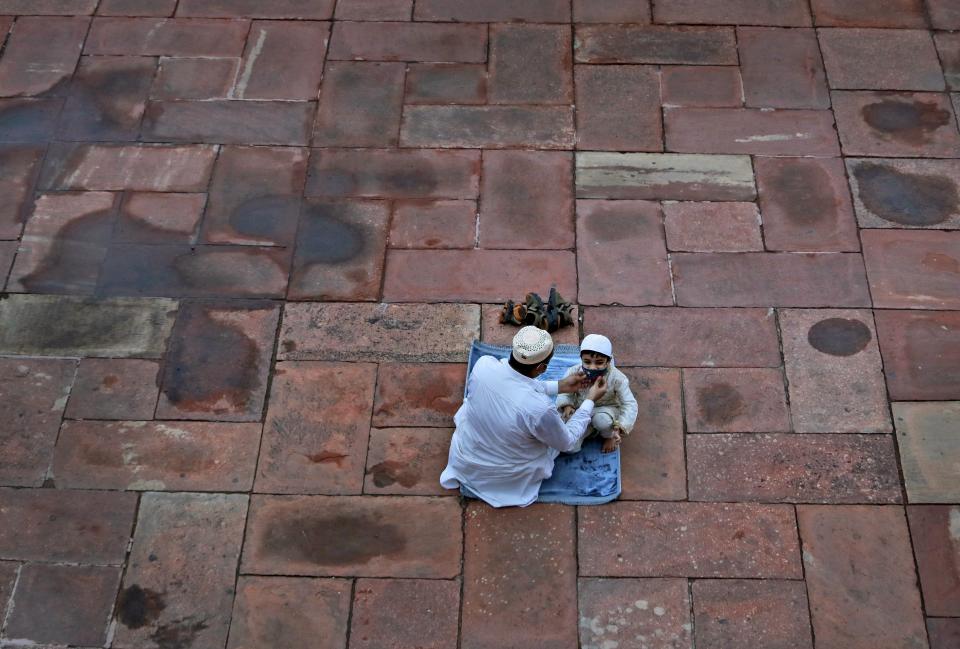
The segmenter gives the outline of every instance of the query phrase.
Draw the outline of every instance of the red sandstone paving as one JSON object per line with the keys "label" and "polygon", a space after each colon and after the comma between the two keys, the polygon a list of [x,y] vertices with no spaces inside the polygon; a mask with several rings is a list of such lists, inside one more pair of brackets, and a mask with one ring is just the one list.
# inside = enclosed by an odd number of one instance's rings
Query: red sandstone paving
{"label": "red sandstone paving", "polygon": [[73,79],[69,94],[60,117],[58,137],[69,140],[124,141],[136,140],[157,66],[156,59],[144,57],[94,57],[84,56],[81,60]]}
{"label": "red sandstone paving", "polygon": [[575,70],[577,97],[577,148],[585,150],[638,151],[661,151],[663,147],[660,107],[660,77],[654,66],[578,65]]}
{"label": "red sandstone paving", "polygon": [[904,480],[909,502],[914,503],[952,503],[960,499],[960,487],[957,483],[955,462],[960,446],[956,431],[960,423],[960,401],[940,403],[896,403],[892,405]]}
{"label": "red sandstone paving", "polygon": [[914,550],[917,561],[926,614],[930,616],[960,616],[960,543],[956,529],[960,516],[960,506],[909,506],[907,513]]}
{"label": "red sandstone paving", "polygon": [[[480,339],[488,343],[499,345],[510,345],[514,336],[519,332],[519,326],[501,323],[499,318],[505,304],[499,304],[487,304],[481,305],[481,334]],[[555,344],[566,344],[578,346],[580,342],[578,328],[575,324],[564,327],[557,331],[550,333]],[[581,315],[579,307],[574,306],[573,317],[575,322],[579,322]],[[525,295],[518,294],[513,298],[514,302],[523,301]]]}
{"label": "red sandstone paving", "polygon": [[762,27],[740,27],[737,31],[737,36],[746,105],[752,107],[825,109],[830,107],[830,98],[816,34],[813,29],[785,29]]}
{"label": "red sandstone paving", "polygon": [[927,0],[927,6],[933,28],[938,29],[953,30],[960,29],[960,9],[948,0]]}
{"label": "red sandstone paving", "polygon": [[227,57],[240,56],[243,52],[245,40],[251,24],[245,20],[189,20],[158,18],[123,18],[105,17],[94,19],[84,47],[84,54],[111,55],[200,57]]}
{"label": "red sandstone paving", "polygon": [[88,419],[109,420],[113,419],[146,420],[152,419],[159,390],[157,378],[160,365],[156,361],[133,359],[95,359],[87,358],[80,361],[79,369],[64,416],[69,419]]}
{"label": "red sandstone paving", "polygon": [[464,104],[485,104],[487,93],[487,70],[484,64],[410,64],[407,69],[405,102],[409,104],[443,104],[447,103]]}
{"label": "red sandstone paving", "polygon": [[313,138],[313,145],[331,147],[379,147],[396,146],[399,131],[404,90],[405,64],[397,62],[342,62],[336,61],[327,66]]}
{"label": "red sandstone paving", "polygon": [[868,0],[811,0],[811,7],[814,14],[815,24],[819,26],[901,28],[925,29],[927,25],[924,13],[923,0],[895,0],[883,3],[875,3]]}
{"label": "red sandstone paving", "polygon": [[571,19],[569,3],[562,0],[492,0],[482,3],[477,3],[470,0],[421,0],[415,4],[414,20],[431,21],[483,22],[566,22]]}
{"label": "red sandstone paving", "polygon": [[960,34],[952,33],[936,32],[934,36],[935,43],[939,54],[947,86],[951,90],[960,90]]}
{"label": "red sandstone paving", "polygon": [[452,425],[454,415],[462,402],[467,367],[461,364],[417,363],[380,363],[378,370],[372,425],[382,428],[404,426],[437,427],[448,427]]}
{"label": "red sandstone paving", "polygon": [[730,66],[661,66],[661,92],[663,105],[671,107],[681,106],[696,107],[740,107],[743,102],[743,90],[740,69]]}
{"label": "red sandstone paving", "polygon": [[960,309],[960,294],[957,290],[960,265],[960,231],[935,231],[865,230],[862,234],[864,257],[875,307],[887,308]]}
{"label": "red sandstone paving", "polygon": [[195,243],[198,236],[200,223],[207,200],[206,194],[198,193],[172,193],[128,192],[120,210],[116,227],[113,233],[113,240],[120,242],[139,243]]}
{"label": "red sandstone paving", "polygon": [[929,637],[930,649],[949,649],[960,643],[960,619],[956,618],[927,618],[927,626]]}
{"label": "red sandstone paving", "polygon": [[672,108],[664,112],[665,141],[667,150],[684,153],[710,153],[778,155],[838,156],[840,152],[833,116],[829,110],[788,110],[766,111],[755,109]]}
{"label": "red sandstone paving", "polygon": [[240,62],[239,58],[175,58],[161,57],[151,93],[151,98],[161,100],[190,100],[227,99],[237,77]]}
{"label": "red sandstone paving", "polygon": [[850,185],[860,226],[867,228],[893,228],[960,229],[960,163],[954,160],[910,159],[848,159],[847,164]]}
{"label": "red sandstone paving", "polygon": [[760,215],[755,204],[734,202],[666,202],[662,204],[667,248],[672,251],[709,252],[742,252],[763,250]]}
{"label": "red sandstone paving", "polygon": [[573,0],[573,22],[578,23],[651,23],[651,0]]}
{"label": "red sandstone paving", "polygon": [[64,101],[64,98],[44,99],[20,98],[0,99],[0,111],[6,117],[0,125],[0,143],[11,143],[37,144],[54,139],[56,132],[56,122]]}
{"label": "red sandstone paving", "polygon": [[741,24],[792,26],[810,26],[810,19],[807,4],[801,0],[769,0],[765,2],[754,2],[750,0],[673,0],[667,3],[661,2],[654,4],[654,21],[672,23]]}
{"label": "red sandstone paving", "polygon": [[747,580],[697,580],[692,583],[692,591],[696,646],[705,649],[720,649],[726,647],[749,647],[759,649],[813,649],[806,591],[802,582],[770,580],[765,581]]}
{"label": "red sandstone paving", "polygon": [[419,199],[395,203],[390,226],[389,245],[394,248],[442,248],[469,249],[475,247],[477,235],[477,203],[472,201],[438,200]]}
{"label": "red sandstone paving", "polygon": [[27,209],[32,198],[30,190],[39,171],[43,157],[43,147],[16,145],[2,145],[0,149],[0,191],[6,197],[0,208],[0,239],[16,239],[21,235],[24,220],[28,217]]}
{"label": "red sandstone paving", "polygon": [[691,432],[789,432],[791,428],[785,392],[784,378],[780,368],[731,369],[691,368],[684,371],[684,405],[686,409],[687,430]]}
{"label": "red sandstone paving", "polygon": [[173,15],[177,0],[102,0],[97,10],[98,15],[141,16],[157,16],[165,17]]}
{"label": "red sandstone paving", "polygon": [[[818,29],[819,38],[830,86],[834,89],[902,90],[939,91],[944,89],[944,78],[930,33],[925,30],[846,29]],[[879,56],[887,63],[882,66],[874,65]]]}
{"label": "red sandstone paving", "polygon": [[9,272],[12,266],[19,244],[17,241],[0,241],[0,290],[5,286]]}
{"label": "red sandstone paving", "polygon": [[[324,57],[329,35],[329,23],[295,21],[253,21],[246,49],[233,95],[237,99],[288,100],[310,101],[316,98],[323,70]],[[298,63],[294,66],[290,65],[291,60]]]}
{"label": "red sandstone paving", "polygon": [[385,22],[337,22],[333,29],[328,55],[330,60],[345,60],[478,63],[486,61],[487,29],[485,25],[473,24],[456,24]]}
{"label": "red sandstone paving", "polygon": [[21,565],[15,562],[0,561],[0,612],[6,619],[6,613],[9,601],[13,592],[16,581]]}
{"label": "red sandstone paving", "polygon": [[884,364],[886,381],[891,400],[901,401],[924,400],[960,400],[960,373],[956,360],[960,354],[960,311],[908,311],[878,310],[875,314],[877,332]]}
{"label": "red sandstone paving", "polygon": [[576,26],[574,45],[574,54],[576,63],[634,63],[690,65],[737,65],[737,56],[734,30],[729,28],[703,27],[679,27],[619,25]]}
{"label": "red sandstone paving", "polygon": [[406,21],[411,19],[413,7],[413,0],[344,0],[336,5],[335,18],[339,20],[384,21],[391,20]]}
{"label": "red sandstone paving", "polygon": [[9,14],[38,15],[91,15],[98,4],[95,0],[0,0],[0,13]]}
{"label": "red sandstone paving", "polygon": [[897,506],[799,506],[798,519],[803,542],[804,565],[814,633],[818,643],[828,646],[858,647],[926,647],[924,623],[904,509]]}
{"label": "red sandstone paving", "polygon": [[457,492],[445,490],[440,486],[438,477],[447,464],[448,452],[453,429],[449,428],[389,428],[371,430],[363,492],[369,494],[422,495],[456,495]]}
{"label": "red sandstone paving", "polygon": [[400,136],[401,147],[475,148],[483,146],[493,148],[571,149],[575,141],[573,113],[569,106],[422,106],[410,106],[405,109]]}
{"label": "red sandstone paving", "polygon": [[154,102],[149,105],[143,122],[142,140],[154,142],[199,142],[225,144],[280,145],[288,146],[307,145],[310,129],[316,107],[312,102],[242,101],[215,101],[172,101]]}
{"label": "red sandstone paving", "polygon": [[491,104],[570,104],[573,99],[573,91],[571,41],[571,29],[567,26],[527,25],[493,25],[490,29],[489,75],[488,98]]}
{"label": "red sandstone paving", "polygon": [[460,585],[459,581],[358,579],[356,583],[351,622],[350,647],[361,649],[404,649],[415,646],[421,649],[445,649],[457,646]]}
{"label": "red sandstone paving", "polygon": [[53,90],[57,94],[63,94],[63,83],[71,77],[78,62],[90,21],[86,18],[60,17],[54,18],[22,17],[17,20],[16,28],[10,36],[4,50],[4,55],[0,63],[0,96],[6,97],[39,95]]}
{"label": "red sandstone paving", "polygon": [[689,595],[687,581],[683,579],[580,579],[578,584],[580,643],[586,648],[611,646],[629,637],[639,642],[639,646],[652,646],[648,642],[664,647],[687,647],[692,645]]}
{"label": "red sandstone paving", "polygon": [[280,19],[299,19],[322,20],[332,18],[334,0],[273,0],[266,5],[259,0],[184,0],[178,4],[177,16],[245,17]]}

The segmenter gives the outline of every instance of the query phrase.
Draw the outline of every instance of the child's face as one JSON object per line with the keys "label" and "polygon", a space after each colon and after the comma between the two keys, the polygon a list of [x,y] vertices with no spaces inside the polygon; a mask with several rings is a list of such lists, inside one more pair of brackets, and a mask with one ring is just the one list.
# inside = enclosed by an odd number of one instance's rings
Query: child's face
{"label": "child's face", "polygon": [[581,352],[581,362],[583,367],[591,381],[595,381],[606,372],[609,365],[609,358],[599,353],[589,351]]}

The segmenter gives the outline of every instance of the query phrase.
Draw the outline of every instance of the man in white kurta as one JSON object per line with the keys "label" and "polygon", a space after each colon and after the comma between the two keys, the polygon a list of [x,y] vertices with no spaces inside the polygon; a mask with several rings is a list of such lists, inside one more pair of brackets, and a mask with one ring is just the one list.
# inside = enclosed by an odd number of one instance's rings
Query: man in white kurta
{"label": "man in white kurta", "polygon": [[447,465],[441,476],[441,485],[449,490],[462,486],[494,507],[527,506],[536,500],[541,482],[552,475],[554,461],[559,453],[578,448],[590,422],[595,400],[602,397],[606,387],[604,382],[598,382],[568,421],[564,422],[554,404],[557,393],[574,391],[585,385],[585,375],[575,375],[560,381],[537,381],[535,377],[545,371],[553,350],[552,340],[547,332],[533,327],[523,327],[514,339],[512,367],[509,359],[499,360],[487,355],[476,362],[468,379],[468,396],[455,416],[456,428],[452,438]]}

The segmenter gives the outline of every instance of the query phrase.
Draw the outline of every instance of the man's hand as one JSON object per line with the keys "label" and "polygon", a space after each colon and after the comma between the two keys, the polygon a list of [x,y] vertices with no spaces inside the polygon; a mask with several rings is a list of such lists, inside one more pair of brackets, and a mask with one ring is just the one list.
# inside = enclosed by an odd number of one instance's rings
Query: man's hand
{"label": "man's hand", "polygon": [[560,415],[563,421],[568,421],[570,417],[574,414],[575,410],[574,406],[568,405],[564,405],[560,410]]}
{"label": "man's hand", "polygon": [[558,393],[572,393],[586,388],[590,383],[585,372],[581,371],[578,372],[562,379],[558,383]]}
{"label": "man's hand", "polygon": [[595,403],[605,395],[607,391],[607,380],[606,376],[603,376],[590,386],[587,394],[587,398],[595,402]]}

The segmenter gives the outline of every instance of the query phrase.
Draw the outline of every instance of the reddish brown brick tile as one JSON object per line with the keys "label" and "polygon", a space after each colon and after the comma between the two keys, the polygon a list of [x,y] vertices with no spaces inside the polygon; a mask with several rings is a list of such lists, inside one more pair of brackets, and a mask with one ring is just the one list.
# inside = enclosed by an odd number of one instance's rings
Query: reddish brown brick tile
{"label": "reddish brown brick tile", "polygon": [[563,0],[492,0],[482,3],[476,3],[469,0],[419,0],[416,4],[414,16],[415,20],[430,21],[482,22],[510,22],[514,21],[538,23],[569,22],[570,16],[569,3]]}
{"label": "reddish brown brick tile", "polygon": [[947,88],[955,91],[960,90],[960,34],[940,32],[934,32],[934,39],[943,69],[946,82]]}
{"label": "reddish brown brick tile", "polygon": [[909,506],[907,511],[913,546],[917,561],[926,614],[934,616],[960,616],[960,546],[957,542],[957,524],[960,519],[960,506]]}
{"label": "reddish brown brick tile", "polygon": [[735,434],[731,435],[687,435],[690,496],[691,500],[829,503],[897,503],[901,501],[901,490],[895,450],[892,437],[887,435],[824,435],[784,434],[774,435]]}
{"label": "reddish brown brick tile", "polygon": [[[297,100],[308,101],[316,99],[323,70],[324,58],[329,37],[330,28],[328,23],[297,21],[256,21],[252,24],[233,97],[239,99],[284,100]],[[289,65],[291,60],[299,62],[294,66]]]}
{"label": "reddish brown brick tile", "polygon": [[752,0],[672,0],[668,2],[658,2],[654,4],[654,18],[655,22],[676,23],[737,24],[744,25],[809,26],[811,21],[806,1],[800,0],[763,0],[759,2]]}
{"label": "reddish brown brick tile", "polygon": [[125,16],[146,16],[167,17],[172,15],[178,0],[102,0],[97,11],[98,15]]}
{"label": "reddish brown brick tile", "polygon": [[292,146],[308,144],[310,130],[316,106],[313,102],[221,101],[164,101],[150,103],[144,119],[142,139],[147,141],[265,145],[285,145]]}
{"label": "reddish brown brick tile", "polygon": [[394,428],[371,430],[363,492],[369,494],[427,495],[455,495],[456,492],[444,490],[437,479],[447,464],[449,446],[453,430],[445,428]]}
{"label": "reddish brown brick tile", "polygon": [[654,202],[640,201],[577,201],[577,232],[579,300],[583,304],[618,304],[630,306],[657,305],[673,305],[673,297],[659,204]]}
{"label": "reddish brown brick tile", "polygon": [[384,21],[396,20],[401,21],[411,20],[413,7],[413,0],[343,0],[337,3],[335,14],[335,18],[339,20]]}
{"label": "reddish brown brick tile", "polygon": [[760,227],[760,216],[755,204],[732,202],[667,202],[662,205],[667,245],[668,250],[700,252],[741,252],[764,249]]}
{"label": "reddish brown brick tile", "polygon": [[960,157],[960,137],[949,100],[945,95],[929,93],[848,92],[833,92],[833,104],[844,155],[918,157]]}
{"label": "reddish brown brick tile", "polygon": [[[384,302],[423,302],[446,301],[498,302],[517,297],[518,286],[544,287],[554,286],[568,299],[576,301],[576,271],[574,255],[571,251],[505,250],[395,250],[388,250],[383,295]],[[483,276],[484,284],[478,284],[476,279]]]}
{"label": "reddish brown brick tile", "polygon": [[20,236],[23,224],[27,218],[29,206],[32,198],[31,189],[39,172],[44,153],[44,147],[10,145],[0,147],[0,193],[5,197],[0,209],[0,239],[16,239]]}
{"label": "reddish brown brick tile", "polygon": [[399,132],[404,90],[405,65],[401,63],[355,62],[331,62],[327,68],[320,100],[320,106],[314,130],[314,144],[321,146],[371,147],[396,145]]}
{"label": "reddish brown brick tile", "polygon": [[0,16],[0,44],[4,43],[7,36],[13,24],[15,17],[13,16]]}
{"label": "reddish brown brick tile", "polygon": [[653,66],[590,66],[578,65],[576,69],[578,148],[592,150],[631,151],[661,151],[663,147],[660,107],[660,81],[658,71]]}
{"label": "reddish brown brick tile", "polygon": [[651,0],[573,0],[573,22],[578,23],[632,23],[649,24],[651,20]]}
{"label": "reddish brown brick tile", "polygon": [[92,14],[97,4],[96,0],[0,0],[0,13],[16,15],[88,15]]}
{"label": "reddish brown brick tile", "polygon": [[54,474],[59,486],[82,489],[117,489],[159,491],[247,491],[252,487],[261,428],[260,423],[162,422],[117,422],[73,421],[64,423],[55,453]]}
{"label": "reddish brown brick tile", "polygon": [[305,193],[309,196],[392,198],[476,198],[479,190],[480,156],[479,151],[464,151],[375,149],[371,150],[316,150],[313,154]]}
{"label": "reddish brown brick tile", "polygon": [[264,3],[260,0],[181,0],[177,12],[177,16],[244,17],[282,19],[325,20],[332,18],[334,0],[272,0],[268,3]]}
{"label": "reddish brown brick tile", "polygon": [[489,101],[495,104],[570,104],[573,99],[571,40],[571,29],[567,26],[529,25],[493,25],[490,30]]}
{"label": "reddish brown brick tile", "polygon": [[439,364],[435,363],[411,364],[384,363],[379,366],[372,424],[378,427],[415,426],[444,427],[452,426],[454,414],[461,404],[463,397],[466,368],[463,364]]}
{"label": "reddish brown brick tile", "polygon": [[[8,39],[0,65],[0,96],[9,97],[35,96],[44,93],[62,94],[64,83],[73,73],[78,61],[90,21],[86,18],[50,17],[20,17],[16,23],[16,27]],[[0,5],[0,13],[6,13]]]}
{"label": "reddish brown brick tile", "polygon": [[266,394],[267,380],[279,315],[279,307],[269,303],[216,303],[192,302],[181,305],[171,343],[164,364],[161,393],[157,407],[157,418],[235,421],[260,421]]}
{"label": "reddish brown brick tile", "polygon": [[195,243],[207,198],[205,194],[195,193],[129,193],[121,208],[116,228],[113,235],[114,241],[134,243]]}
{"label": "reddish brown brick tile", "polygon": [[749,109],[674,108],[665,111],[664,118],[667,149],[671,151],[697,153],[741,153],[779,155],[839,156],[840,152],[833,117],[830,111],[809,110],[769,111]]}
{"label": "reddish brown brick tile", "polygon": [[661,87],[662,101],[665,106],[711,107],[740,107],[743,102],[743,89],[739,68],[728,66],[663,66],[661,70]]}
{"label": "reddish brown brick tile", "polygon": [[[519,328],[514,325],[500,323],[500,317],[504,304],[487,304],[481,305],[481,339],[485,342],[498,345],[510,345]],[[579,346],[580,340],[577,326],[571,325],[551,333],[555,344],[566,344]],[[579,307],[574,306],[573,321],[578,322],[581,313]],[[513,300],[521,300],[526,296],[518,294]]]}
{"label": "reddish brown brick tile", "polygon": [[574,47],[575,60],[579,63],[636,63],[659,64],[732,65],[738,64],[734,31],[728,28],[702,27],[678,27],[613,25],[577,26]]}
{"label": "reddish brown brick tile", "polygon": [[654,577],[671,576],[740,578],[800,578],[802,573],[794,512],[792,506],[718,503],[660,503],[619,502],[600,508],[580,508],[579,513],[579,573],[584,576]]}
{"label": "reddish brown brick tile", "polygon": [[927,25],[922,0],[896,0],[879,4],[865,0],[811,0],[811,7],[813,11],[816,25],[821,26],[852,27],[902,28],[925,29]]}
{"label": "reddish brown brick tile", "polygon": [[926,0],[926,4],[928,9],[932,25],[935,29],[955,30],[960,29],[960,7],[958,7],[950,0]]}
{"label": "reddish brown brick tile", "polygon": [[780,326],[794,430],[798,432],[827,433],[886,433],[891,431],[880,356],[870,312],[841,310],[786,310],[780,312]]}
{"label": "reddish brown brick tile", "polygon": [[246,495],[176,493],[172,494],[148,493],[142,496],[136,531],[122,590],[117,601],[116,616],[119,621],[113,646],[132,649],[155,643],[161,646],[157,639],[172,638],[175,643],[185,638],[195,647],[224,646],[229,628],[238,559],[243,538],[248,499]]}
{"label": "reddish brown brick tile", "polygon": [[244,548],[242,571],[264,574],[417,578],[451,579],[460,573],[462,539],[460,506],[454,498],[397,497],[253,496],[247,538]]}
{"label": "reddish brown brick tile", "polygon": [[[929,32],[923,30],[837,29],[819,29],[819,38],[830,85],[834,89],[905,90],[939,91],[944,89],[944,80],[934,44]],[[877,67],[878,56],[883,58],[885,65]]]}
{"label": "reddish brown brick tile", "polygon": [[577,625],[575,531],[574,509],[558,505],[537,504],[527,508],[497,510],[476,502],[470,504],[466,512],[461,641],[464,649],[491,649],[505,646],[568,647],[577,645]]}
{"label": "reddish brown brick tile", "polygon": [[0,122],[0,143],[41,144],[55,138],[56,124],[64,99],[46,99],[16,98],[14,99],[0,99],[0,114],[3,118]]}
{"label": "reddish brown brick tile", "polygon": [[960,269],[960,231],[943,231],[865,230],[862,234],[864,256],[875,306],[886,308],[960,309],[960,294],[957,289]]}
{"label": "reddish brown brick tile", "polygon": [[883,646],[898,647],[922,647],[925,643],[924,623],[903,507],[891,506],[800,506],[798,514],[814,634],[819,644],[848,647],[852,649]]}
{"label": "reddish brown brick tile", "polygon": [[412,362],[465,362],[471,341],[479,336],[480,309],[477,305],[449,304],[420,305],[289,303],[285,306],[278,355],[281,360],[302,359],[324,360]]}
{"label": "reddish brown brick tile", "polygon": [[877,310],[875,314],[878,337],[883,358],[887,386],[892,400],[940,400],[951,399],[960,400],[960,377],[955,360],[960,354],[960,312],[899,311]]}
{"label": "reddish brown brick tile", "polygon": [[960,643],[960,618],[927,618],[927,628],[929,637],[930,649],[950,649]]}
{"label": "reddish brown brick tile", "polygon": [[239,58],[172,58],[162,57],[160,61],[157,75],[151,93],[152,99],[167,100],[192,100],[227,99],[239,72]]}
{"label": "reddish brown brick tile", "polygon": [[756,107],[828,109],[830,105],[830,98],[816,33],[813,29],[785,29],[761,27],[739,27],[737,33],[746,106]]}
{"label": "reddish brown brick tile", "polygon": [[960,487],[956,479],[956,458],[960,452],[960,442],[956,434],[960,421],[960,401],[939,403],[894,403],[892,407],[897,433],[901,463],[907,495],[911,503],[954,503],[960,500]]}
{"label": "reddish brown brick tile", "polygon": [[475,247],[477,231],[477,204],[473,201],[414,200],[395,204],[388,245],[395,248],[441,248],[467,249]]}
{"label": "reddish brown brick tile", "polygon": [[350,60],[481,63],[486,61],[487,37],[486,26],[474,24],[447,25],[431,23],[368,22],[337,22],[334,27],[328,57],[333,60]]}
{"label": "reddish brown brick tile", "polygon": [[147,420],[152,419],[158,393],[157,377],[159,365],[156,361],[131,359],[87,359],[80,360],[79,369],[64,416],[71,419],[116,419]]}
{"label": "reddish brown brick tile", "polygon": [[0,241],[0,290],[4,287],[6,283],[8,275],[13,263],[19,243],[16,241]]}
{"label": "reddish brown brick tile", "polygon": [[652,639],[656,646],[671,647],[692,647],[690,609],[687,581],[683,579],[580,579],[578,585],[580,641],[583,647],[609,647],[629,637],[638,642],[638,646],[651,646],[646,642]]}
{"label": "reddish brown brick tile", "polygon": [[143,57],[87,57],[81,57],[81,62],[72,82],[69,95],[60,118],[59,137],[69,140],[122,141],[136,140],[157,64],[155,59]]}
{"label": "reddish brown brick tile", "polygon": [[401,145],[407,147],[494,148],[571,149],[575,140],[572,109],[566,106],[409,106],[405,109],[400,138]]}
{"label": "reddish brown brick tile", "polygon": [[7,638],[61,644],[101,646],[107,641],[107,628],[122,569],[116,567],[28,564],[22,567],[7,618],[5,633]]}
{"label": "reddish brown brick tile", "polygon": [[147,56],[204,57],[236,57],[242,54],[250,22],[245,20],[191,20],[156,18],[121,18],[106,17],[94,19],[85,47],[85,54]]}
{"label": "reddish brown brick tile", "polygon": [[458,581],[361,579],[356,582],[352,619],[351,646],[360,649],[403,649],[414,646],[424,649],[442,649],[457,646],[460,588]]}
{"label": "reddish brown brick tile", "polygon": [[684,389],[687,429],[692,432],[789,432],[791,428],[785,393],[784,378],[780,368],[729,369],[691,368],[684,371]]}
{"label": "reddish brown brick tile", "polygon": [[487,96],[487,73],[485,65],[461,64],[410,64],[407,69],[405,102],[409,104],[444,104],[448,103],[461,104],[484,104]]}
{"label": "reddish brown brick tile", "polygon": [[765,581],[747,580],[699,580],[692,583],[692,589],[696,646],[703,649],[720,649],[726,647],[749,647],[757,649],[813,649],[806,590],[802,582],[769,580]]}

